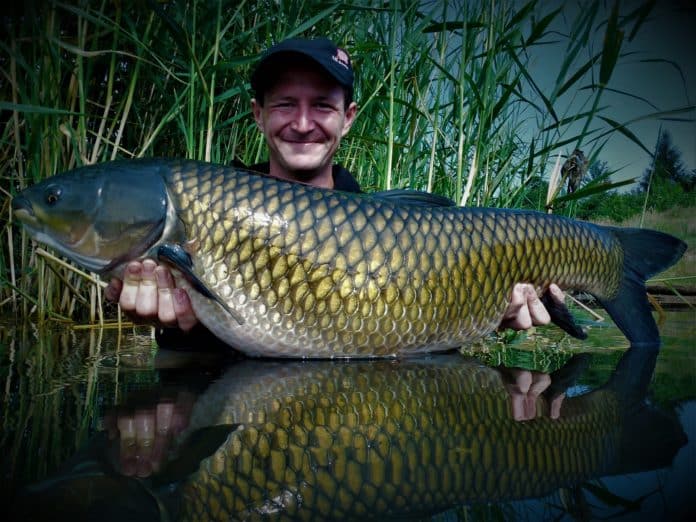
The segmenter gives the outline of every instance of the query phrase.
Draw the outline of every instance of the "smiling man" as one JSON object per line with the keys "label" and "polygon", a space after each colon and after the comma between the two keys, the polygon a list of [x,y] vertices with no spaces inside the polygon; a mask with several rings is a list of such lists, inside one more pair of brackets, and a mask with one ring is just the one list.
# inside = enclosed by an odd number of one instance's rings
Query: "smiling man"
{"label": "smiling man", "polygon": [[[360,186],[350,172],[333,162],[342,138],[348,133],[356,116],[357,106],[353,99],[354,73],[349,55],[327,38],[313,39],[287,39],[265,51],[251,78],[254,97],[251,103],[254,118],[266,141],[269,152],[269,161],[248,168],[285,180],[336,190],[360,192]],[[158,334],[159,345],[183,344],[190,345],[198,342],[180,335],[181,330],[203,329],[194,313],[188,296],[184,290],[176,288],[170,271],[151,260],[129,263],[124,274],[124,280],[113,279],[105,292],[107,299],[118,302],[125,313],[137,319],[152,320],[176,329],[165,329],[168,335]],[[531,285],[519,284],[514,287],[510,305],[500,326],[521,329],[550,322],[550,316]],[[556,301],[563,302],[563,292],[553,284],[550,291]]]}
{"label": "smiling man", "polygon": [[280,179],[303,182],[320,187],[353,191],[359,191],[359,186],[351,174],[341,167],[334,168],[333,159],[341,140],[350,130],[358,108],[353,99],[353,72],[348,55],[327,39],[306,40],[292,39],[280,43],[267,52],[252,76],[251,83],[256,97],[252,100],[252,111],[258,127],[264,134],[269,151],[268,169],[263,165],[254,166]]}

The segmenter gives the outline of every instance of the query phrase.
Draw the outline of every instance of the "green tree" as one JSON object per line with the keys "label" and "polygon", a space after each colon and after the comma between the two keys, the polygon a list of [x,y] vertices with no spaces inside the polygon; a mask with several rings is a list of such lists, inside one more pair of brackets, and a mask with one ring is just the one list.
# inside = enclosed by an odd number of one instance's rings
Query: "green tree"
{"label": "green tree", "polygon": [[693,190],[696,182],[693,172],[686,169],[681,159],[681,152],[673,145],[671,136],[668,131],[663,131],[660,135],[655,149],[653,165],[644,172],[637,192],[643,200],[643,209],[661,211],[676,206],[694,206],[696,202],[696,191]]}
{"label": "green tree", "polygon": [[649,190],[652,183],[663,181],[668,181],[678,184],[686,191],[692,190],[694,186],[694,179],[693,172],[689,172],[685,167],[681,159],[681,152],[673,145],[671,136],[669,132],[665,130],[660,134],[655,150],[653,166],[646,169],[640,183],[641,191],[645,191]]}
{"label": "green tree", "polygon": [[592,163],[588,169],[587,175],[584,181],[583,186],[590,182],[597,179],[608,175],[609,171],[609,166],[607,162],[602,160],[597,160]]}

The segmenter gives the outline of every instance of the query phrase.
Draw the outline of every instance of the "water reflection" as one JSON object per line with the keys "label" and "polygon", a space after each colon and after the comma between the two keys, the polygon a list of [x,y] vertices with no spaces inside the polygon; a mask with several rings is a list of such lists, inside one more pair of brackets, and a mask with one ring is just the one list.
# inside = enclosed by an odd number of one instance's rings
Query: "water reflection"
{"label": "water reflection", "polygon": [[369,517],[423,517],[463,504],[536,497],[598,477],[668,466],[686,439],[678,420],[649,405],[644,398],[655,367],[657,350],[643,347],[626,351],[608,381],[599,388],[558,402],[557,420],[550,417],[550,405],[571,386],[588,363],[586,355],[575,357],[553,374],[546,394],[536,399],[530,421],[516,421],[513,416],[516,376],[511,370],[487,367],[475,359],[454,355],[402,361],[348,362],[235,361],[226,365],[214,360],[196,370],[162,370],[155,390],[131,386],[128,395],[113,402],[121,406],[103,408],[104,429],[50,478],[27,489],[17,509],[20,515],[52,517],[58,508],[75,517],[151,519],[166,515],[171,519],[298,519],[339,520]]}

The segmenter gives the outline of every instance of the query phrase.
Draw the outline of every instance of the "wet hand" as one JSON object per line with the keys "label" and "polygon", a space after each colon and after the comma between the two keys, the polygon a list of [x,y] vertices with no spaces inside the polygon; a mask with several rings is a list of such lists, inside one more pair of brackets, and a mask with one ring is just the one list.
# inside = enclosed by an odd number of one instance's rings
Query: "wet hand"
{"label": "wet hand", "polygon": [[[511,410],[513,418],[518,421],[524,421],[533,419],[537,417],[537,406],[539,398],[552,382],[549,374],[535,371],[531,371],[518,368],[508,368],[500,367],[499,370],[503,376],[504,382],[511,399]],[[549,406],[549,417],[553,419],[559,418],[561,406],[566,394],[562,393],[552,397]]]}
{"label": "wet hand", "polygon": [[155,320],[166,326],[177,326],[184,331],[189,331],[198,323],[188,295],[185,290],[176,287],[171,273],[167,267],[159,265],[151,259],[147,259],[142,262],[134,261],[128,264],[124,272],[124,280],[113,278],[104,292],[109,301],[118,302],[123,312],[136,320],[150,321]]}
{"label": "wet hand", "polygon": [[[519,283],[514,286],[510,303],[504,315],[499,328],[503,329],[510,328],[518,330],[525,330],[537,325],[542,325],[550,323],[550,317],[548,312],[537,294],[533,285],[524,283]],[[565,298],[563,291],[556,284],[550,284],[549,291],[553,299],[559,303],[563,303]]]}

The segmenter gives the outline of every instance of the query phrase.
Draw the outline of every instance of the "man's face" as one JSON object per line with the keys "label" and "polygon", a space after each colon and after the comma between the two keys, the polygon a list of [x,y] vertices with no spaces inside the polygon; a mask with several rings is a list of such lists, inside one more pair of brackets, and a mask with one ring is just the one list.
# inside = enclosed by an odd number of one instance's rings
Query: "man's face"
{"label": "man's face", "polygon": [[288,173],[313,172],[330,165],[342,137],[349,131],[356,113],[356,103],[351,103],[348,108],[344,108],[344,93],[340,85],[318,66],[307,64],[282,70],[273,86],[265,92],[263,107],[252,99],[252,107],[255,119],[265,136],[272,162],[274,161]]}

